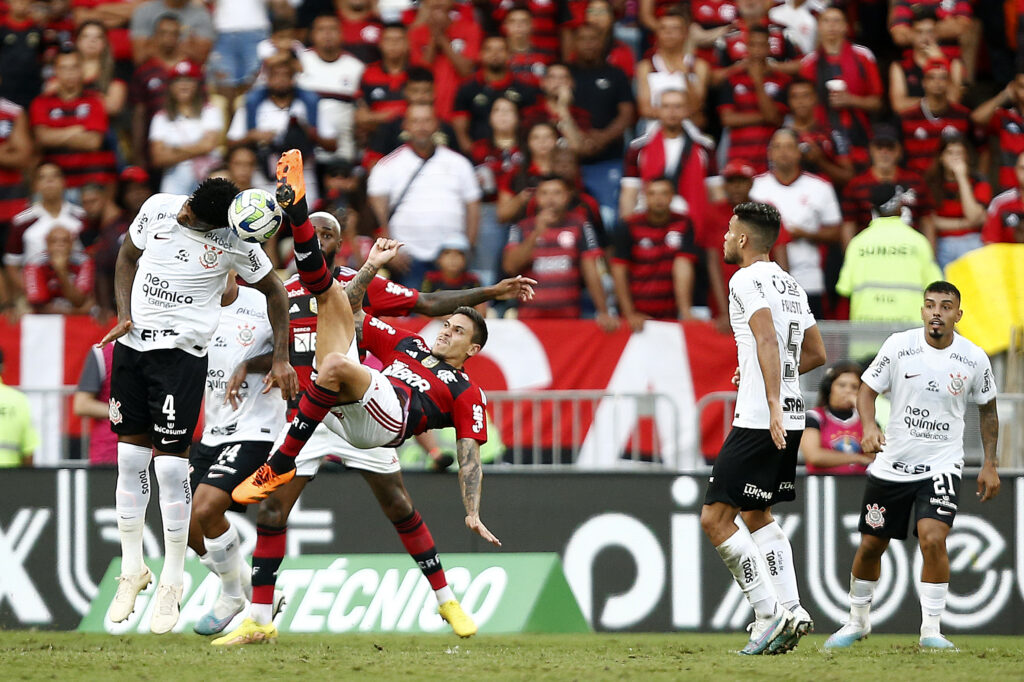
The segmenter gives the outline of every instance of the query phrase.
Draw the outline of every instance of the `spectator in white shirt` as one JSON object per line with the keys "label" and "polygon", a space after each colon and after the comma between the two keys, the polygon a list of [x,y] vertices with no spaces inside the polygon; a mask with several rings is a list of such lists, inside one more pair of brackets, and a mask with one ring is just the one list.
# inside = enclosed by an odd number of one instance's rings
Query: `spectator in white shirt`
{"label": "spectator in white shirt", "polygon": [[376,164],[368,179],[368,198],[380,223],[383,235],[403,242],[405,246],[399,256],[391,262],[393,279],[409,287],[420,287],[427,269],[431,269],[443,243],[458,234],[464,234],[471,245],[475,244],[479,225],[481,191],[471,163],[464,157],[446,147],[437,145],[434,138],[440,127],[432,105],[410,104],[404,117],[404,128],[410,140]]}
{"label": "spectator in white shirt", "polygon": [[750,200],[773,204],[780,212],[783,224],[793,239],[787,246],[790,273],[805,290],[814,316],[820,320],[824,315],[825,279],[820,246],[838,243],[840,239],[842,216],[839,203],[833,186],[825,179],[802,171],[800,164],[801,156],[798,133],[786,127],[775,132],[768,147],[769,172],[756,176],[750,194]]}
{"label": "spectator in white shirt", "polygon": [[202,72],[199,66],[191,62],[183,61],[175,65],[171,73],[165,109],[158,112],[151,122],[149,138],[151,159],[154,166],[164,170],[159,191],[174,194],[191,194],[202,180],[206,178],[211,169],[220,163],[220,156],[216,152],[225,128],[224,114],[219,108],[209,103],[201,87]]}

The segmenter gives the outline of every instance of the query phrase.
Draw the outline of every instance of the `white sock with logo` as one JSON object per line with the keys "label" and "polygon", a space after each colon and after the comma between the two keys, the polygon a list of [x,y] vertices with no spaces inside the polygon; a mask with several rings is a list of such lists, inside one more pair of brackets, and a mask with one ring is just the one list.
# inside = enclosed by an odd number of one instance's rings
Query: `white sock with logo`
{"label": "white sock with logo", "polygon": [[877,580],[865,580],[857,578],[851,572],[850,583],[850,622],[855,622],[862,625],[867,625],[869,621],[869,614],[874,592],[878,582]]}
{"label": "white sock with logo", "polygon": [[940,635],[940,617],[945,609],[946,600],[948,589],[948,583],[933,583],[919,582],[917,586],[921,605],[922,616],[921,637]]}
{"label": "white sock with logo", "polygon": [[777,522],[773,522],[750,534],[764,557],[770,577],[778,596],[779,600],[785,608],[791,611],[800,606],[796,573],[790,541]]}
{"label": "white sock with logo", "polygon": [[221,580],[222,586],[221,594],[224,598],[239,601],[243,600],[239,572],[239,542],[237,532],[234,527],[229,525],[228,530],[218,537],[205,539],[208,552],[212,559],[213,570]]}
{"label": "white sock with logo", "polygon": [[155,458],[154,465],[159,488],[159,497],[164,533],[165,556],[159,584],[183,585],[184,562],[187,549],[187,542],[192,499],[187,458],[170,455],[163,455]]}
{"label": "white sock with logo", "polygon": [[252,598],[252,591],[251,568],[249,564],[239,550],[238,556],[239,568],[239,576],[241,588],[243,596],[246,600],[251,602]]}
{"label": "white sock with logo", "polygon": [[117,515],[117,522],[122,550],[121,574],[134,576],[142,573],[145,568],[143,557],[143,533],[145,525],[145,516],[150,497],[151,485],[149,467],[153,452],[148,448],[119,441],[117,445],[117,458],[118,474],[116,486],[115,504]]}
{"label": "white sock with logo", "polygon": [[771,617],[775,614],[778,602],[773,586],[759,569],[759,550],[747,533],[739,530],[715,548],[739,585],[753,609],[757,618],[762,619]]}

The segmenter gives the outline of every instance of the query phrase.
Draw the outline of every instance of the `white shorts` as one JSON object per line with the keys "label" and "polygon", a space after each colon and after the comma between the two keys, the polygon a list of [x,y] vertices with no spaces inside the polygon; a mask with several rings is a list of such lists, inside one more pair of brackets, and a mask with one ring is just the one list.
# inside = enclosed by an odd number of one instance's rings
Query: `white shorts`
{"label": "white shorts", "polygon": [[[396,449],[381,447],[364,450],[356,448],[330,430],[323,424],[319,424],[296,458],[296,475],[313,477],[317,473],[321,464],[326,456],[331,455],[339,458],[347,467],[382,474],[389,474],[401,471]],[[328,414],[328,419],[334,419],[333,415]],[[288,433],[286,427],[283,433]],[[282,436],[278,441],[284,441]]]}

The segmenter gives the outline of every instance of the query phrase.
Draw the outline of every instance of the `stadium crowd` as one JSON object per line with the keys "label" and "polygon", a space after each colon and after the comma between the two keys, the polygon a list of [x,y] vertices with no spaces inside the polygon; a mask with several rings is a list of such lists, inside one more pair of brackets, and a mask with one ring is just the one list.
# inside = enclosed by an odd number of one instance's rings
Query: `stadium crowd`
{"label": "stadium crowd", "polygon": [[[403,284],[431,290],[470,287],[506,274],[525,273],[541,281],[536,300],[516,311],[520,317],[595,317],[604,328],[710,315],[724,328],[729,267],[720,260],[722,235],[730,207],[749,198],[776,203],[788,234],[775,255],[805,288],[819,318],[904,319],[883,302],[908,281],[885,282],[868,304],[847,303],[883,273],[904,273],[903,260],[944,265],[987,242],[1023,241],[1024,85],[1016,32],[1019,3],[988,1],[667,0],[333,0],[48,0],[6,0],[0,31],[0,209],[4,267],[0,303],[13,311],[113,314],[112,278],[118,246],[142,201],[155,191],[187,194],[205,177],[221,175],[244,187],[269,187],[276,157],[287,148],[304,150],[311,201],[340,218],[345,230],[339,262],[360,263],[374,235],[389,234],[408,245],[389,275]],[[880,231],[843,274],[850,244],[877,216],[895,218],[924,236],[906,248],[888,249]],[[275,267],[288,268],[291,252],[284,232],[265,246]]]}

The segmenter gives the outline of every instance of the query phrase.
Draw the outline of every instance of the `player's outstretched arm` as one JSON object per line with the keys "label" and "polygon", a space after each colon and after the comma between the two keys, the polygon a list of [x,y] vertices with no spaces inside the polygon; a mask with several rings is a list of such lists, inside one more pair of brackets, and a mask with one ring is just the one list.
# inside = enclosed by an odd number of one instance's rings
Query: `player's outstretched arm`
{"label": "player's outstretched arm", "polygon": [[501,280],[494,285],[463,290],[427,292],[420,294],[412,311],[425,316],[436,317],[451,314],[457,308],[461,306],[473,307],[481,303],[493,300],[501,301],[515,299],[526,301],[532,300],[537,281],[521,275]]}
{"label": "player's outstretched arm", "polygon": [[805,330],[801,348],[800,362],[798,370],[801,375],[825,364],[827,357],[825,346],[817,325],[813,325]]}
{"label": "player's outstretched arm", "polygon": [[999,493],[1001,483],[997,471],[997,445],[999,426],[996,399],[992,398],[988,403],[978,406],[979,411],[982,442],[985,455],[981,471],[978,477],[978,488],[977,493],[982,503],[993,498]]}
{"label": "player's outstretched arm", "polygon": [[118,318],[117,324],[103,338],[97,345],[101,347],[127,334],[132,327],[131,314],[131,292],[139,260],[144,252],[136,246],[131,238],[125,238],[119,251],[115,266],[114,289]]}
{"label": "player's outstretched arm", "polygon": [[862,451],[867,454],[880,452],[885,443],[885,438],[876,421],[875,403],[878,393],[864,382],[862,382],[857,394],[857,411],[863,428]]}
{"label": "player's outstretched arm", "polygon": [[785,448],[785,432],[782,419],[781,396],[781,363],[773,319],[769,309],[763,307],[751,315],[748,323],[755,340],[758,361],[762,374],[770,415],[770,431],[774,444],[780,449]]}
{"label": "player's outstretched arm", "polygon": [[298,395],[299,387],[297,374],[290,364],[288,347],[289,333],[289,322],[287,293],[280,279],[272,271],[257,282],[253,286],[265,296],[267,301],[267,311],[273,334],[273,363],[265,380],[266,390],[275,385],[280,388],[285,399],[290,399]]}
{"label": "player's outstretched arm", "polygon": [[479,512],[482,471],[478,442],[470,438],[462,438],[457,441],[457,454],[459,465],[459,482],[466,514],[465,522],[467,527],[495,546],[501,546],[500,540],[489,531],[479,518]]}

